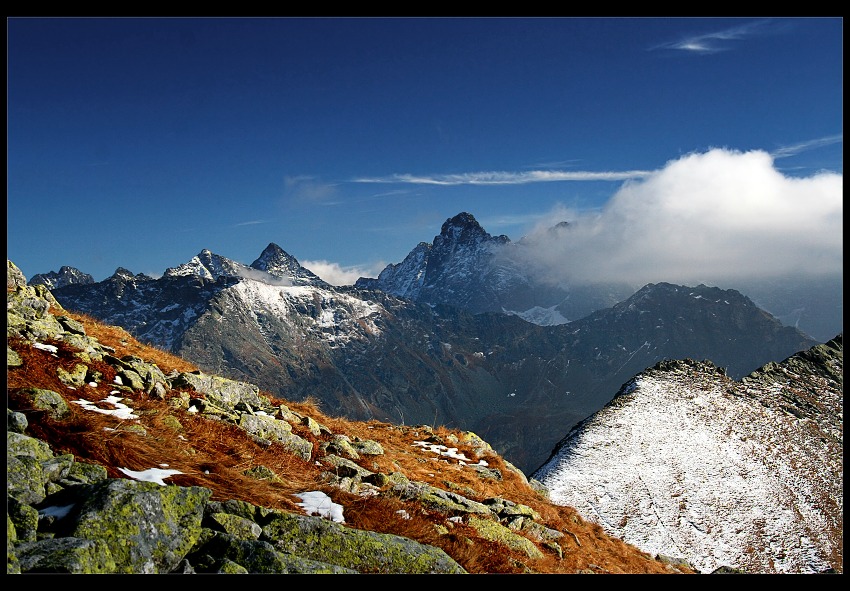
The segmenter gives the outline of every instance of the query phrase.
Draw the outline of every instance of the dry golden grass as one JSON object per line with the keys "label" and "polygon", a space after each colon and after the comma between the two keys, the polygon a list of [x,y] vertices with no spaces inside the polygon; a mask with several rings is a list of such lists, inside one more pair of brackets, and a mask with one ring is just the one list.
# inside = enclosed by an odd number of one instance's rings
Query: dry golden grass
{"label": "dry golden grass", "polygon": [[[9,370],[7,382],[8,407],[25,413],[30,421],[28,433],[51,443],[55,453],[72,453],[77,460],[105,466],[110,477],[126,478],[119,468],[142,470],[165,465],[182,473],[168,479],[172,485],[209,487],[215,500],[239,499],[256,505],[300,513],[295,493],[319,489],[343,506],[347,526],[399,535],[442,548],[470,573],[538,573],[575,573],[582,570],[603,573],[670,573],[666,566],[634,547],[608,536],[600,527],[582,519],[573,508],[552,505],[532,489],[494,453],[480,459],[471,447],[448,443],[459,432],[444,428],[403,427],[379,422],[357,422],[324,414],[315,400],[289,402],[263,392],[269,399],[315,419],[337,434],[377,441],[385,450],[384,455],[364,457],[359,463],[371,472],[396,473],[481,501],[490,497],[500,497],[533,507],[542,517],[542,524],[566,534],[559,541],[565,553],[562,559],[544,548],[544,559],[534,560],[482,539],[470,527],[457,524],[441,535],[434,524],[446,525],[448,516],[391,496],[360,497],[332,487],[323,480],[318,448],[328,436],[316,437],[305,426],[293,425],[293,432],[314,444],[314,457],[309,461],[300,459],[276,444],[261,446],[235,425],[205,418],[136,391],[128,402],[140,419],[128,422],[84,409],[73,400],[102,401],[114,387],[115,369],[103,362],[90,363],[90,368],[103,374],[98,385],[70,389],[57,378],[57,366],[70,370],[79,362],[72,349],[60,341],[50,343],[58,348],[56,356],[10,338],[7,344],[21,356],[24,365]],[[134,355],[157,364],[166,373],[172,370],[189,371],[197,368],[178,357],[140,343],[120,328],[104,326],[88,316],[62,311],[85,325],[88,335],[115,349],[117,356]],[[470,467],[447,462],[413,444],[431,435],[443,440],[474,462],[482,459],[504,476],[502,480],[481,479]],[[59,422],[32,408],[22,389],[31,387],[50,389],[63,396],[71,408],[71,417]],[[245,470],[264,465],[281,479],[277,482],[246,477]]]}

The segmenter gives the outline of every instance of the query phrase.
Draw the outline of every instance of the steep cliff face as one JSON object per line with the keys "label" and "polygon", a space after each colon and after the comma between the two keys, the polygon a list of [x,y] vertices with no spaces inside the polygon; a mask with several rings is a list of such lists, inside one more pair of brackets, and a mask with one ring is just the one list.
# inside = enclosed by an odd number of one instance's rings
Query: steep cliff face
{"label": "steep cliff face", "polygon": [[548,488],[554,502],[572,506],[613,534],[649,552],[684,556],[703,573],[725,566],[756,573],[807,573],[843,570],[843,336],[763,367],[737,382],[711,363],[667,360],[631,379],[608,405],[571,431],[544,465],[532,475]]}

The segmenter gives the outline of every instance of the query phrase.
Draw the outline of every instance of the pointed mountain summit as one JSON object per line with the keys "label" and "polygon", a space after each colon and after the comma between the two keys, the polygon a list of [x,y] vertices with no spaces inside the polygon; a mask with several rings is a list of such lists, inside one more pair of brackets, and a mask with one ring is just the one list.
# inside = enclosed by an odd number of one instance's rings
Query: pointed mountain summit
{"label": "pointed mountain summit", "polygon": [[483,243],[489,243],[504,244],[510,242],[509,238],[503,235],[494,237],[484,230],[471,213],[463,212],[449,219],[442,225],[440,234],[434,238],[433,249],[438,252],[450,253],[465,247],[474,247]]}
{"label": "pointed mountain summit", "polygon": [[310,271],[302,266],[295,257],[289,254],[276,244],[270,243],[255,261],[251,263],[250,267],[267,273],[273,276],[291,281],[293,285],[307,285],[327,287],[327,283]]}

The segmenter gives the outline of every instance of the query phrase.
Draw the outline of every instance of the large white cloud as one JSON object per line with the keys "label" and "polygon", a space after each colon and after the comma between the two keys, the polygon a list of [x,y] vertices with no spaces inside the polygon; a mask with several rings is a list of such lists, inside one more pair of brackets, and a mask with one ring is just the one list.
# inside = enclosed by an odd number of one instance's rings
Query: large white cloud
{"label": "large white cloud", "polygon": [[[734,279],[748,279],[796,274],[842,273],[843,175],[828,171],[804,178],[788,177],[775,168],[772,156],[762,151],[740,152],[722,149],[714,149],[668,162],[665,167],[643,179],[626,182],[599,213],[589,214],[560,209],[553,212],[549,219],[526,238],[527,248],[520,249],[529,266],[552,281],[573,283],[622,280],[636,284],[664,281],[685,284],[705,283],[717,284]],[[568,221],[570,225],[555,232],[549,229],[559,221]]]}

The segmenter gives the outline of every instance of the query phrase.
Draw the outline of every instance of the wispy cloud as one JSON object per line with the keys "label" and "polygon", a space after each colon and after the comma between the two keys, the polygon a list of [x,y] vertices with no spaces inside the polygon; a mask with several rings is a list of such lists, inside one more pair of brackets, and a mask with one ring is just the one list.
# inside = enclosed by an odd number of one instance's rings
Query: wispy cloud
{"label": "wispy cloud", "polygon": [[734,43],[764,32],[773,21],[767,20],[749,22],[736,26],[708,33],[686,37],[676,41],[660,44],[649,49],[661,49],[680,50],[700,54],[712,54],[732,49]]}
{"label": "wispy cloud", "polygon": [[517,185],[544,182],[589,181],[617,181],[644,178],[650,175],[651,171],[634,170],[630,171],[605,171],[601,172],[581,171],[563,171],[538,170],[523,172],[495,171],[423,176],[404,174],[396,174],[384,177],[365,177],[353,179],[350,182],[361,183],[410,184],[450,186],[459,185]]}
{"label": "wispy cloud", "polygon": [[237,227],[262,224],[270,223],[272,221],[270,220],[250,220],[252,221],[248,221],[237,223],[233,226]]}
{"label": "wispy cloud", "polygon": [[775,159],[793,156],[799,153],[838,143],[843,142],[843,134],[836,135],[810,140],[787,146],[781,147],[770,154]]}

